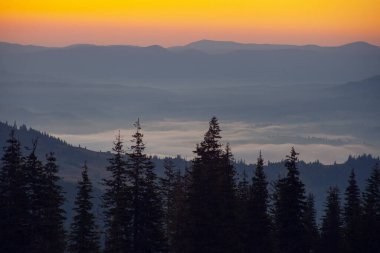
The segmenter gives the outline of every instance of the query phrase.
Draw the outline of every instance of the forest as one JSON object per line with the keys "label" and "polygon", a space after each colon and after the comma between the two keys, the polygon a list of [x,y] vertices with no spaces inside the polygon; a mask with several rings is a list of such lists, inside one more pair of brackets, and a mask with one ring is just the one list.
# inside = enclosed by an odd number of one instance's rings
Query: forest
{"label": "forest", "polygon": [[1,159],[0,180],[0,252],[18,253],[29,252],[48,253],[81,252],[130,253],[249,253],[253,252],[286,253],[322,252],[327,253],[380,252],[380,164],[374,164],[363,191],[359,189],[353,168],[347,182],[347,188],[341,189],[334,185],[327,189],[324,212],[320,221],[316,215],[314,195],[306,192],[305,185],[300,178],[298,154],[293,146],[285,159],[286,174],[269,183],[264,167],[264,158],[260,152],[251,178],[244,174],[238,178],[231,147],[221,143],[221,131],[217,117],[213,117],[209,123],[209,128],[202,140],[195,148],[191,165],[184,169],[176,167],[171,158],[164,159],[164,175],[158,177],[152,158],[146,154],[142,131],[139,120],[135,124],[135,130],[128,148],[119,134],[114,141],[113,151],[106,168],[109,175],[101,180],[105,191],[101,199],[102,215],[98,216],[94,210],[93,183],[88,174],[91,169],[83,160],[82,176],[78,183],[72,222],[68,229],[64,225],[67,213],[62,207],[65,202],[64,192],[60,183],[58,159],[53,152],[49,152],[43,161],[36,154],[38,140],[34,141],[27,155],[23,154],[22,144],[11,130]]}

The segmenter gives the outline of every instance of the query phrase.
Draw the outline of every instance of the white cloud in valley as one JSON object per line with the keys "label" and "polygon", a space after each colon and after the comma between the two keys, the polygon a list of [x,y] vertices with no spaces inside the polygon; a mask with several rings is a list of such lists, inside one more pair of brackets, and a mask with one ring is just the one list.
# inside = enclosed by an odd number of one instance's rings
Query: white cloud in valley
{"label": "white cloud in valley", "polygon": [[[286,124],[282,125],[272,124],[254,124],[243,122],[225,122],[221,121],[220,124],[222,131],[222,142],[231,144],[232,150],[237,160],[241,159],[250,163],[255,162],[257,156],[260,150],[261,150],[266,160],[275,161],[280,161],[288,154],[290,147],[294,146],[300,154],[300,159],[307,161],[313,161],[318,160],[324,163],[342,162],[346,160],[349,155],[359,155],[364,153],[376,155],[379,155],[379,147],[365,143],[361,140],[351,135],[337,135],[327,132],[322,132],[320,127],[317,123],[295,124]],[[208,122],[204,121],[191,121],[163,120],[152,122],[142,122],[145,143],[149,154],[161,156],[173,156],[180,155],[188,159],[193,158],[193,151],[197,143],[201,142],[204,134],[208,128]],[[97,151],[109,151],[112,147],[112,142],[118,133],[118,129],[98,133],[84,134],[72,134],[56,133],[52,135],[65,140],[75,145],[80,145],[89,149]],[[120,129],[121,136],[124,139],[126,148],[130,145],[129,141],[134,130],[132,127],[127,129]]]}

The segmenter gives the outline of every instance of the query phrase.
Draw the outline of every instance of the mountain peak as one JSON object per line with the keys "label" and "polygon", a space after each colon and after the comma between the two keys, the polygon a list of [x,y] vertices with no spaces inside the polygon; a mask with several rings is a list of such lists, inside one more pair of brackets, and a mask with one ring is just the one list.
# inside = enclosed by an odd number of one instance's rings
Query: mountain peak
{"label": "mountain peak", "polygon": [[355,42],[354,42],[342,45],[341,48],[353,49],[357,50],[370,49],[380,49],[380,47],[377,46],[364,41],[357,41]]}

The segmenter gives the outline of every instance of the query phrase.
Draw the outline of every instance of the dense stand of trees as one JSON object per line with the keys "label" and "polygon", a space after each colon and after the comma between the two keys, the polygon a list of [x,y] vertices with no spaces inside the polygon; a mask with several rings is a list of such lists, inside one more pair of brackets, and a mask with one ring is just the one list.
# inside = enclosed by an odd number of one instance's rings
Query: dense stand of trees
{"label": "dense stand of trees", "polygon": [[196,147],[192,165],[184,170],[176,167],[170,158],[164,159],[164,174],[160,178],[156,175],[153,162],[146,152],[139,120],[135,123],[136,130],[127,150],[119,133],[114,142],[113,155],[108,162],[108,175],[103,181],[104,191],[102,201],[104,228],[100,229],[99,221],[94,212],[92,183],[88,175],[89,169],[85,162],[82,169],[82,177],[78,183],[72,224],[66,232],[63,226],[65,219],[63,190],[59,183],[57,162],[53,153],[47,154],[44,162],[36,156],[37,140],[25,157],[22,153],[22,147],[12,130],[1,158],[0,183],[0,252],[62,252],[82,253],[86,252],[133,253],[241,253],[266,252],[270,253],[339,252],[345,253],[366,252],[380,252],[380,169],[378,163],[374,167],[363,192],[359,190],[353,169],[348,179],[347,188],[341,191],[336,187],[328,188],[323,217],[318,227],[313,195],[307,192],[299,174],[298,163],[298,154],[293,147],[285,162],[286,174],[273,182],[268,182],[265,172],[263,156],[259,154],[252,178],[247,178],[245,171],[242,176],[236,174],[233,157],[230,147],[221,143],[221,132],[217,118],[213,117],[203,140]]}
{"label": "dense stand of trees", "polygon": [[0,252],[18,253],[19,252],[47,252],[64,252],[65,248],[65,232],[64,227],[65,213],[62,207],[64,202],[63,191],[59,184],[58,167],[53,153],[46,154],[46,163],[44,164],[36,157],[35,153],[37,146],[37,141],[33,141],[33,146],[30,152],[26,157],[22,156],[21,149],[21,145],[15,136],[15,131],[12,130],[3,153],[0,175]]}

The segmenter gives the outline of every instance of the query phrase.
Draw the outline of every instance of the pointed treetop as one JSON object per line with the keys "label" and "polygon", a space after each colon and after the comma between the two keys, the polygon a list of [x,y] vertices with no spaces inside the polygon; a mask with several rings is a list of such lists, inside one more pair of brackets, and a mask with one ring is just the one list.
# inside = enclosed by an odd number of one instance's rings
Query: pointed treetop
{"label": "pointed treetop", "polygon": [[299,153],[296,152],[293,146],[291,149],[290,155],[287,155],[286,158],[285,166],[287,167],[289,175],[296,176],[300,175],[299,174],[297,166],[298,158]]}
{"label": "pointed treetop", "polygon": [[297,155],[298,157],[299,153],[295,151],[294,145],[291,149],[290,156],[288,154],[287,157],[289,159],[294,159],[296,161],[298,160]]}
{"label": "pointed treetop", "polygon": [[221,138],[220,133],[221,131],[219,125],[218,119],[214,116],[213,116],[209,123],[209,129],[206,133],[205,135],[205,139],[208,138],[212,137],[216,139],[216,138],[219,139]]}
{"label": "pointed treetop", "polygon": [[263,166],[264,162],[263,158],[262,157],[262,153],[260,149],[259,153],[259,157],[257,159],[257,165]]}
{"label": "pointed treetop", "polygon": [[134,127],[136,127],[137,131],[137,132],[142,129],[141,128],[139,117],[135,123],[134,122]]}

